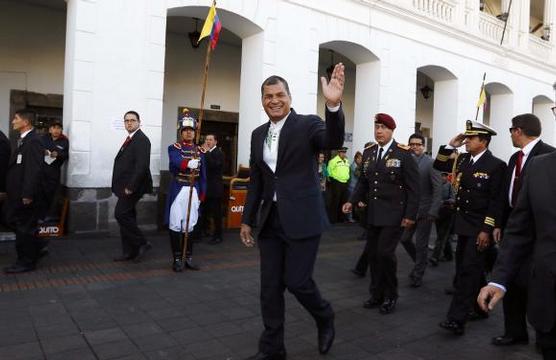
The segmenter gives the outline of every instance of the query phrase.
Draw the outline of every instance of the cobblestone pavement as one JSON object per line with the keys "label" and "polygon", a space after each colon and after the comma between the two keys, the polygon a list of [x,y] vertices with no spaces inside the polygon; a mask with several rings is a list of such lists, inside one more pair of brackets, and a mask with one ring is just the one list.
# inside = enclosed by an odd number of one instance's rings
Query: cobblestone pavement
{"label": "cobblestone pavement", "polygon": [[[244,248],[240,243],[238,233],[226,233],[224,243],[212,246],[205,243],[196,244],[196,260],[202,265],[203,271],[175,274],[170,269],[169,245],[165,233],[151,234],[153,249],[141,264],[115,263],[111,259],[120,251],[119,239],[115,237],[94,238],[70,237],[50,241],[50,254],[41,263],[37,272],[13,276],[0,275],[0,360],[26,359],[71,360],[106,359],[183,359],[234,360],[243,359],[256,351],[258,337],[262,328],[259,307],[258,250]],[[286,345],[289,359],[309,360],[316,359],[340,360],[375,359],[395,360],[434,359],[541,359],[532,345],[500,349],[489,344],[491,337],[502,333],[501,307],[489,319],[469,324],[463,337],[456,338],[439,329],[437,325],[443,319],[450,300],[443,289],[450,284],[453,271],[453,263],[441,263],[439,267],[427,269],[424,285],[418,289],[409,288],[408,276],[411,264],[402,247],[398,248],[400,295],[397,312],[384,316],[375,311],[361,308],[367,296],[368,279],[359,279],[349,272],[363,246],[363,242],[355,240],[362,231],[356,225],[338,225],[323,236],[315,272],[315,278],[325,298],[331,301],[336,312],[337,335],[335,345],[327,356],[319,356],[317,349],[316,329],[312,320],[291,295],[287,294]],[[0,266],[7,266],[14,258],[13,243],[1,243],[0,248]]]}

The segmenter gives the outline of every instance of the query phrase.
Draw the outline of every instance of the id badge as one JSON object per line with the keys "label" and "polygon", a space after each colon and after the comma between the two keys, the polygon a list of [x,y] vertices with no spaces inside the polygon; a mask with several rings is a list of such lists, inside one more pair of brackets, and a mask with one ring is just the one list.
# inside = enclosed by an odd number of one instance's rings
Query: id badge
{"label": "id badge", "polygon": [[16,164],[21,164],[22,162],[22,154],[18,154],[16,160]]}

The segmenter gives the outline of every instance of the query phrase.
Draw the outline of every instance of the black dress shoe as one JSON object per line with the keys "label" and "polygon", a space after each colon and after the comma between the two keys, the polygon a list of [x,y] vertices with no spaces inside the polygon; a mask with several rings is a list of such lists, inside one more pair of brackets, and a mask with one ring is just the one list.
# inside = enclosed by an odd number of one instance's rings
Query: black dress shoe
{"label": "black dress shoe", "polygon": [[368,300],[364,302],[363,307],[367,309],[371,309],[376,308],[382,305],[383,301],[382,299],[376,298],[371,296]]}
{"label": "black dress shoe", "polygon": [[216,245],[217,244],[222,243],[222,241],[223,241],[221,237],[215,237],[211,238],[208,242],[208,244],[212,245]]}
{"label": "black dress shoe", "polygon": [[379,312],[384,315],[392,313],[395,309],[397,301],[397,299],[385,299],[385,300],[381,306],[380,305]]}
{"label": "black dress shoe", "polygon": [[334,317],[318,327],[318,346],[320,354],[327,354],[330,349],[333,343],[335,336]]}
{"label": "black dress shoe", "polygon": [[258,353],[246,359],[247,360],[285,360],[286,358],[286,354],[285,349],[281,351],[273,354],[267,354],[262,352],[258,352]]}
{"label": "black dress shoe", "polygon": [[418,287],[422,286],[422,279],[417,278],[413,278],[410,282],[410,287],[414,288],[418,288]]}
{"label": "black dress shoe", "polygon": [[451,332],[456,335],[463,335],[464,333],[464,325],[458,322],[451,320],[446,320],[438,324],[440,327]]}
{"label": "black dress shoe", "polygon": [[527,336],[515,337],[504,335],[503,336],[499,336],[492,338],[492,342],[491,340],[492,345],[499,346],[507,346],[521,344],[528,344],[529,340]]}
{"label": "black dress shoe", "polygon": [[6,274],[14,274],[27,272],[35,270],[35,266],[33,265],[25,265],[16,263],[12,265],[7,267],[3,269]]}
{"label": "black dress shoe", "polygon": [[191,258],[186,258],[185,263],[185,267],[190,270],[195,271],[199,271],[200,269],[200,267],[198,265],[194,264]]}
{"label": "black dress shoe", "polygon": [[489,317],[489,314],[485,312],[472,310],[467,313],[467,320],[470,321],[474,321],[486,319]]}
{"label": "black dress shoe", "polygon": [[150,242],[146,242],[146,243],[140,246],[137,251],[137,255],[133,258],[133,261],[137,263],[143,260],[146,253],[148,251],[152,248],[152,246]]}
{"label": "black dress shoe", "polygon": [[365,272],[363,272],[359,270],[354,268],[349,271],[358,277],[361,278],[365,277]]}
{"label": "black dress shoe", "polygon": [[439,262],[439,260],[435,258],[431,258],[430,257],[429,262],[432,267],[437,267]]}
{"label": "black dress shoe", "polygon": [[173,264],[172,268],[174,272],[182,272],[184,269],[184,265],[182,259],[181,261],[181,257],[177,257],[179,258],[174,258]]}
{"label": "black dress shoe", "polygon": [[119,262],[128,261],[133,259],[133,256],[132,256],[128,254],[123,254],[123,255],[116,257],[112,260],[115,262]]}

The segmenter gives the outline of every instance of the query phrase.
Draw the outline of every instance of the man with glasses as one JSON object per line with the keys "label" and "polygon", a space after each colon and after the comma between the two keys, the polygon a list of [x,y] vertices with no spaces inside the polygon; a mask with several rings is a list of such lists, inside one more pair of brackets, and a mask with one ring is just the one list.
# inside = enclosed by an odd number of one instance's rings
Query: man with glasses
{"label": "man with glasses", "polygon": [[[539,137],[541,133],[541,121],[533,114],[522,114],[512,118],[512,127],[509,129],[513,146],[521,149],[512,155],[507,168],[501,193],[503,197],[504,209],[501,228],[495,228],[494,239],[497,243],[503,241],[502,230],[506,227],[507,221],[515,205],[529,161],[536,156],[553,152],[555,148],[543,142]],[[531,260],[529,257],[519,269],[515,280],[509,284],[503,302],[505,334],[492,338],[492,345],[503,346],[528,343],[528,337],[526,317],[527,303],[527,287]],[[535,229],[531,228],[528,234],[533,234]]]}
{"label": "man with glasses", "polygon": [[[410,228],[406,228],[402,234],[401,243],[414,261],[415,265],[409,276],[410,278],[410,286],[416,288],[422,286],[422,280],[427,264],[428,246],[431,229],[433,223],[438,216],[438,211],[440,207],[441,201],[442,179],[439,171],[433,169],[433,160],[429,155],[425,154],[425,138],[420,134],[412,134],[409,138],[409,144],[412,154],[418,165],[419,175],[419,206],[417,214],[416,225]],[[415,243],[412,241],[415,233]]]}
{"label": "man with glasses", "polygon": [[120,227],[122,246],[122,255],[114,259],[114,261],[125,261],[132,260],[139,262],[147,251],[152,247],[146,239],[136,223],[136,205],[144,194],[152,192],[152,179],[150,171],[150,153],[151,145],[149,139],[140,129],[140,115],[134,111],[127,111],[124,116],[124,124],[128,134],[117,154],[114,161],[112,184],[112,191],[118,198],[115,210],[115,217]]}
{"label": "man with glasses", "polygon": [[398,143],[393,138],[393,134],[396,124],[393,118],[388,114],[380,113],[375,115],[374,128],[374,135],[377,143],[364,151],[362,174],[350,199],[343,207],[343,213],[351,212],[354,204],[360,207],[367,207],[367,241],[365,251],[368,255],[371,274],[371,281],[369,290],[371,297],[363,304],[364,308],[379,308],[380,314],[389,314],[395,310],[398,296],[397,263],[395,251],[404,229],[414,226],[419,204],[419,174],[417,164],[411,155],[409,147]]}

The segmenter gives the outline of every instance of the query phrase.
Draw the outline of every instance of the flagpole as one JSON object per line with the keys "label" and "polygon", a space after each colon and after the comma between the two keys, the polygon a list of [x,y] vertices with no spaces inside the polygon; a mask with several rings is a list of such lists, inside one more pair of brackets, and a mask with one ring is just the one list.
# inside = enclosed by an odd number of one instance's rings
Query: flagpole
{"label": "flagpole", "polygon": [[510,0],[509,3],[508,8],[508,12],[507,10],[505,19],[504,23],[504,26],[501,38],[500,45],[501,46],[502,46],[504,39],[506,31],[507,25],[509,18],[512,4],[512,0]]}
{"label": "flagpole", "polygon": [[[203,80],[202,87],[201,102],[198,119],[198,125],[197,123],[195,142],[194,144],[197,148],[199,144],[204,114],[204,107],[208,77],[212,46],[210,39],[207,42],[207,47],[205,59]],[[189,232],[190,216],[192,201],[192,196],[195,183],[195,177],[200,171],[196,169],[191,171],[190,178],[190,184],[186,220],[186,228],[184,234],[182,248],[182,262],[185,262],[186,258],[187,244],[189,240],[188,236]],[[196,150],[194,154],[194,159],[196,159],[199,153]],[[216,1],[214,0],[212,6],[216,7]]]}
{"label": "flagpole", "polygon": [[[484,72],[481,88],[479,98],[479,100],[482,95],[483,91],[485,91],[484,89],[486,77],[486,72]],[[475,121],[477,121],[478,120],[479,110],[481,106],[479,105],[478,104],[476,111]],[[486,94],[485,95],[486,97]]]}

